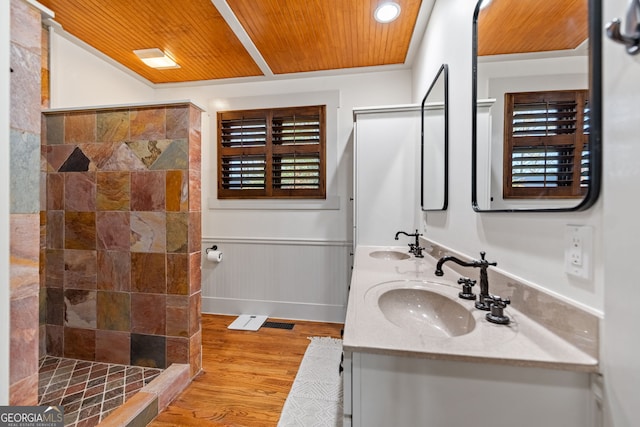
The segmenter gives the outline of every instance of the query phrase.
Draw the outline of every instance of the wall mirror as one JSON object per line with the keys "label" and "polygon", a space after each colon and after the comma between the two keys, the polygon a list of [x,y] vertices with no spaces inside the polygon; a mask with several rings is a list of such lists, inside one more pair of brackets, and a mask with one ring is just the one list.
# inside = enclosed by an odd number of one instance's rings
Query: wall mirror
{"label": "wall mirror", "polygon": [[570,0],[541,2],[537,0],[479,0],[475,10],[473,24],[472,204],[475,211],[571,211],[587,209],[595,203],[600,189],[601,147],[601,0]]}
{"label": "wall mirror", "polygon": [[448,201],[448,65],[442,64],[422,101],[421,108],[421,205],[423,211],[436,210],[446,210]]}

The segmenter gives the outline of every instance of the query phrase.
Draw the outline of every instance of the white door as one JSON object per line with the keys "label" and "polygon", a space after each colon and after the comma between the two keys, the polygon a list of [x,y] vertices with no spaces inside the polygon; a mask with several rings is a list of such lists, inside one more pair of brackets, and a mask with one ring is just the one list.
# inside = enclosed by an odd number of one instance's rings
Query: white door
{"label": "white door", "polygon": [[[603,113],[603,184],[600,203],[603,203],[603,219],[605,316],[602,340],[602,353],[605,388],[605,426],[628,427],[640,425],[640,356],[640,331],[640,282],[637,270],[639,256],[640,228],[640,55],[629,56],[622,45],[613,42],[605,36],[603,43],[604,100]],[[605,23],[619,17],[624,23],[628,0],[604,0],[603,17]]]}

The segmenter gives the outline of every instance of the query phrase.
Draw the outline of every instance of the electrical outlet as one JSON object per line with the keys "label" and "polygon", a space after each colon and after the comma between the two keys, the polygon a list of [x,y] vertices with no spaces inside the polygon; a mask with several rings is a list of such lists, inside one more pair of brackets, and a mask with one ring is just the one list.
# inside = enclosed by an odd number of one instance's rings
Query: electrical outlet
{"label": "electrical outlet", "polygon": [[568,274],[585,279],[589,279],[591,275],[592,241],[592,227],[581,225],[567,225],[565,236],[565,270]]}
{"label": "electrical outlet", "polygon": [[583,243],[582,238],[579,227],[570,227],[570,246],[569,250],[570,262],[572,266],[580,267],[583,263]]}

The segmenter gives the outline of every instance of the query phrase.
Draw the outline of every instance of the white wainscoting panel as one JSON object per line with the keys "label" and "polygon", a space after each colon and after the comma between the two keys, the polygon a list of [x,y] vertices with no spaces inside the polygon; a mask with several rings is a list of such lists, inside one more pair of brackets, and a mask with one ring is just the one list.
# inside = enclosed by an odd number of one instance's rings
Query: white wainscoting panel
{"label": "white wainscoting panel", "polygon": [[[247,314],[266,315],[271,317],[332,322],[344,322],[350,276],[350,261],[351,242],[262,239],[204,238],[203,242],[202,287],[202,312],[234,315]],[[206,260],[206,249],[215,244],[223,255],[222,262],[216,263]]]}

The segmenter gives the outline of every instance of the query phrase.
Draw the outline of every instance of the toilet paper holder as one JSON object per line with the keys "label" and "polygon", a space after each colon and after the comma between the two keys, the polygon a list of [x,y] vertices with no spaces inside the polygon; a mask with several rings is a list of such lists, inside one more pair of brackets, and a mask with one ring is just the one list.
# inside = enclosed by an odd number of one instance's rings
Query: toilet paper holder
{"label": "toilet paper holder", "polygon": [[211,251],[214,251],[218,249],[217,245],[213,245],[212,247],[208,248],[207,247],[205,251],[207,254]]}

